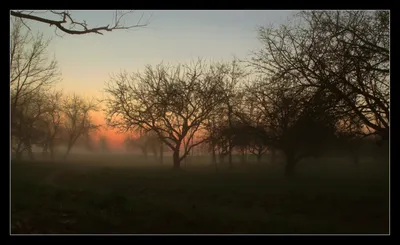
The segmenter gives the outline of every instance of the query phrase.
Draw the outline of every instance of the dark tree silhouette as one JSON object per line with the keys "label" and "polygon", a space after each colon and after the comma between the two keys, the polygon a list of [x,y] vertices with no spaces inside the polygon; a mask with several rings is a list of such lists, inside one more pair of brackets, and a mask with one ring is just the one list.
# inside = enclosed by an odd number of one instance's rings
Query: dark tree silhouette
{"label": "dark tree silhouette", "polygon": [[[28,151],[30,158],[33,158],[32,149],[32,144],[38,143],[39,139],[42,139],[43,131],[41,120],[43,115],[46,111],[45,106],[46,102],[45,95],[50,86],[59,80],[60,73],[55,60],[48,59],[47,48],[50,42],[43,39],[43,35],[39,34],[35,35],[24,29],[23,23],[17,19],[13,19],[11,24],[10,41],[10,100],[11,118],[12,148],[18,158],[20,158],[23,151]],[[32,136],[35,135],[35,140]]]}
{"label": "dark tree silhouette", "polygon": [[67,139],[67,149],[64,158],[66,159],[75,143],[81,136],[85,136],[88,132],[98,129],[100,125],[94,125],[90,117],[90,113],[97,110],[97,105],[94,100],[88,101],[81,97],[76,94],[71,94],[73,95],[68,96],[62,101],[62,105],[64,117],[64,126]]}
{"label": "dark tree silhouette", "polygon": [[[222,88],[212,71],[213,66],[208,66],[200,60],[192,65],[179,65],[174,67],[161,64],[155,67],[147,66],[145,72],[129,75],[124,73],[112,78],[105,91],[109,96],[106,100],[106,118],[108,126],[125,131],[135,127],[139,127],[155,132],[158,136],[173,152],[173,158],[174,168],[180,168],[180,163],[189,153],[192,148],[204,142],[205,138],[195,137],[196,132],[203,129],[205,121],[212,116],[215,106],[221,103],[223,93]],[[179,153],[183,147],[183,154]]]}
{"label": "dark tree silhouette", "polygon": [[[148,22],[142,24],[143,14],[136,24],[132,25],[125,26],[122,22],[124,17],[129,14],[133,13],[133,11],[115,11],[113,18],[113,23],[109,24],[105,26],[97,27],[89,27],[86,21],[78,21],[72,17],[72,14],[68,11],[27,11],[11,10],[10,12],[11,16],[18,18],[23,24],[29,28],[24,21],[25,20],[35,21],[48,24],[57,28],[54,30],[59,30],[65,33],[73,35],[80,35],[93,33],[103,35],[103,32],[109,32],[115,30],[127,30],[129,29],[147,26]],[[51,14],[52,17],[47,17],[40,16],[43,14]]]}
{"label": "dark tree silhouette", "polygon": [[147,160],[149,151],[151,151],[156,159],[157,161],[158,159],[162,165],[163,152],[162,154],[161,150],[164,150],[160,146],[161,143],[157,134],[151,131],[138,130],[135,130],[136,134],[139,131],[141,132],[138,136],[134,137],[130,136],[126,137],[124,143],[128,150],[132,149],[137,148],[141,150],[145,159],[146,160]]}
{"label": "dark tree silhouette", "polygon": [[61,103],[63,97],[63,93],[60,91],[49,91],[45,96],[45,109],[46,111],[43,116],[42,119],[44,130],[45,137],[42,143],[43,149],[43,153],[46,154],[50,150],[50,158],[54,160],[54,150],[56,142],[60,136],[61,130],[62,132],[63,123],[62,119],[63,115]]}
{"label": "dark tree silhouette", "polygon": [[387,140],[389,136],[389,69],[390,65],[389,56],[389,11],[304,11],[297,15],[296,24],[286,25],[276,29],[272,28],[259,28],[259,38],[264,47],[254,55],[251,64],[262,74],[279,77],[290,77],[293,83],[306,89],[321,88],[335,95],[336,99],[340,98],[337,108],[349,113],[348,117],[353,121],[362,122],[364,129],[359,131],[365,135],[378,134],[382,139]]}
{"label": "dark tree silhouette", "polygon": [[109,152],[110,150],[109,144],[108,142],[108,138],[106,136],[102,135],[101,137],[100,135],[99,142],[99,147],[100,151],[105,152]]}
{"label": "dark tree silhouette", "polygon": [[336,119],[332,110],[332,105],[325,102],[324,91],[310,92],[299,88],[291,87],[284,81],[272,83],[262,80],[253,84],[252,91],[253,99],[254,103],[258,104],[258,108],[262,113],[262,119],[265,123],[265,136],[264,143],[268,146],[282,151],[286,157],[286,166],[285,170],[287,175],[292,175],[295,167],[298,162],[306,157],[313,156],[321,150],[328,138],[335,136]]}
{"label": "dark tree silhouette", "polygon": [[238,60],[234,59],[232,62],[220,63],[216,63],[212,71],[212,75],[219,83],[222,87],[223,91],[221,103],[215,105],[213,116],[207,120],[205,125],[206,134],[208,138],[209,148],[211,150],[212,158],[212,162],[216,165],[216,154],[217,152],[222,163],[227,155],[228,157],[229,166],[232,167],[232,158],[233,144],[231,134],[226,133],[233,127],[233,121],[235,117],[235,113],[237,110],[237,105],[241,103],[241,85],[248,74],[247,74],[245,70],[241,65]]}
{"label": "dark tree silhouette", "polygon": [[28,96],[24,96],[20,98],[20,105],[14,109],[12,119],[12,149],[16,154],[16,158],[20,159],[24,151],[27,151],[30,159],[34,161],[34,156],[32,150],[32,146],[36,144],[42,145],[46,139],[45,118],[46,115],[49,111],[46,94],[42,92],[37,92]]}

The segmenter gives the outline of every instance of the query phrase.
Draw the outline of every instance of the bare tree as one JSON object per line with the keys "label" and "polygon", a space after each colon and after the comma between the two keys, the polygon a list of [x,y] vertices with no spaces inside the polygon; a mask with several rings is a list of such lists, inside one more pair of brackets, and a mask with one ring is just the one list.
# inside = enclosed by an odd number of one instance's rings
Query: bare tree
{"label": "bare tree", "polygon": [[221,107],[216,106],[214,109],[219,111],[217,112],[206,121],[204,125],[205,132],[204,135],[207,139],[204,143],[208,144],[208,151],[211,152],[211,161],[212,163],[215,167],[218,172],[217,155],[217,151],[221,159],[224,158],[228,153],[227,147],[223,147],[227,145],[222,143],[228,142],[223,138],[222,139],[221,127],[221,123],[223,123],[222,119],[220,116],[218,121],[217,119],[217,115],[222,115]]}
{"label": "bare tree", "polygon": [[[233,117],[235,104],[238,103],[238,99],[240,102],[241,94],[239,88],[241,80],[247,75],[244,70],[240,65],[240,64],[237,60],[233,60],[231,64],[225,65],[226,73],[228,79],[224,80],[224,91],[225,89],[224,103],[226,107],[227,116],[228,124],[229,129],[232,130],[233,126]],[[233,144],[231,134],[228,134],[228,149],[229,165],[232,169],[232,156]]]}
{"label": "bare tree", "polygon": [[60,73],[55,59],[49,59],[47,48],[49,44],[49,40],[44,40],[43,35],[39,33],[35,35],[25,29],[21,20],[17,19],[12,19],[10,37],[10,99],[12,139],[13,150],[16,154],[17,158],[20,158],[23,151],[27,151],[31,159],[33,159],[32,148],[32,144],[40,143],[39,140],[43,140],[44,131],[43,126],[43,115],[47,112],[46,103],[46,91],[56,82],[60,79]]}
{"label": "bare tree", "polygon": [[[10,15],[20,19],[21,22],[29,28],[25,23],[24,20],[36,21],[47,24],[56,28],[55,31],[59,30],[65,33],[73,35],[80,35],[92,33],[103,35],[103,32],[109,32],[115,30],[126,30],[141,27],[147,26],[148,22],[142,23],[143,13],[137,23],[132,25],[124,25],[124,17],[128,15],[133,13],[133,11],[115,11],[113,17],[112,23],[105,26],[95,27],[89,27],[85,20],[81,21],[74,19],[69,11],[52,11],[54,10],[46,11],[29,11],[11,10]],[[43,14],[48,14],[46,15],[50,17],[44,17]]]}
{"label": "bare tree", "polygon": [[228,157],[229,167],[232,168],[232,153],[234,146],[230,131],[233,127],[233,123],[235,114],[239,109],[237,105],[241,104],[242,97],[241,86],[247,75],[246,72],[237,59],[235,59],[231,62],[221,63],[216,63],[214,67],[211,71],[213,76],[222,87],[223,92],[221,100],[221,103],[215,105],[213,117],[208,119],[206,123],[206,129],[208,137],[208,141],[210,145],[210,149],[212,153],[212,162],[216,165],[216,150],[222,163],[227,155]]}
{"label": "bare tree", "polygon": [[16,158],[21,159],[23,151],[27,151],[30,159],[33,160],[34,156],[32,150],[32,145],[42,142],[45,134],[43,129],[42,118],[45,113],[46,113],[45,98],[42,93],[36,93],[31,96],[21,98],[21,105],[24,106],[19,106],[13,111],[12,122],[12,149],[16,154]]}
{"label": "bare tree", "polygon": [[329,137],[334,137],[335,133],[336,121],[331,104],[325,102],[329,100],[321,95],[325,95],[325,91],[316,92],[312,92],[298,88],[288,87],[286,82],[280,82],[270,83],[262,79],[261,81],[255,82],[252,88],[252,98],[262,114],[262,119],[265,124],[264,144],[275,149],[281,150],[286,155],[286,166],[285,170],[287,175],[292,175],[295,167],[298,162],[304,158],[314,155],[320,151]]}
{"label": "bare tree", "polygon": [[303,11],[297,17],[296,24],[282,26],[278,28],[259,28],[259,38],[265,47],[253,56],[251,63],[262,74],[279,77],[289,76],[293,84],[309,89],[323,89],[334,94],[338,104],[337,109],[342,109],[342,113],[349,112],[348,117],[358,117],[355,121],[361,121],[365,128],[359,132],[367,135],[372,133],[380,135],[382,139],[387,140],[389,135],[389,70],[390,66],[389,55],[389,11]]}
{"label": "bare tree", "polygon": [[[195,137],[196,133],[204,127],[204,122],[212,115],[214,106],[221,103],[223,91],[215,76],[210,71],[213,66],[207,67],[205,63],[200,60],[190,65],[178,65],[174,67],[161,64],[155,67],[147,66],[145,72],[129,75],[124,73],[112,78],[106,89],[109,96],[106,100],[106,117],[108,125],[114,128],[118,128],[124,131],[134,127],[141,127],[147,130],[155,132],[158,136],[173,152],[173,158],[174,168],[180,168],[180,163],[189,153],[192,148],[204,142],[206,138]],[[182,147],[184,154],[180,154]],[[183,147],[184,141],[188,143]]]}
{"label": "bare tree", "polygon": [[63,94],[62,91],[51,91],[45,94],[45,113],[43,114],[42,121],[44,128],[45,138],[43,142],[43,151],[45,155],[49,149],[50,153],[50,158],[54,160],[54,150],[56,142],[59,138],[62,130],[63,124],[62,118],[63,116],[62,106],[61,102],[63,98]]}
{"label": "bare tree", "polygon": [[129,131],[133,131],[125,137],[124,143],[127,150],[132,150],[136,148],[141,150],[147,162],[149,150],[153,153],[155,159],[160,161],[160,164],[162,164],[163,158],[163,150],[161,145],[160,147],[161,142],[158,135],[152,131],[147,131],[142,128],[137,127]]}
{"label": "bare tree", "polygon": [[246,147],[247,151],[256,156],[258,162],[260,163],[264,154],[272,149],[265,144],[265,135],[266,131],[265,128],[266,123],[264,122],[263,111],[259,109],[259,102],[253,99],[254,95],[253,93],[258,91],[253,91],[253,83],[251,80],[250,83],[246,84],[241,94],[241,100],[236,103],[236,109],[234,113],[236,119],[238,123],[234,131],[235,136],[237,133],[238,140],[236,140],[242,147]]}
{"label": "bare tree", "polygon": [[60,73],[55,59],[50,60],[48,56],[47,50],[50,40],[44,40],[42,34],[34,35],[25,29],[21,21],[17,19],[12,21],[12,27],[10,37],[10,86],[12,98],[11,103],[11,111],[15,110],[17,106],[21,106],[21,98],[29,96],[54,84],[60,77]]}
{"label": "bare tree", "polygon": [[106,136],[102,135],[101,137],[100,135],[99,142],[99,146],[101,151],[104,152],[109,152],[110,150],[109,144],[108,142],[108,138]]}
{"label": "bare tree", "polygon": [[141,150],[146,161],[147,161],[148,155],[148,144],[147,137],[144,135],[133,138],[131,137],[126,139],[126,145],[131,148],[137,148]]}
{"label": "bare tree", "polygon": [[80,137],[85,135],[89,132],[98,129],[100,125],[95,125],[91,119],[90,113],[97,110],[97,105],[94,100],[86,100],[76,94],[73,94],[64,98],[62,106],[64,118],[63,119],[65,131],[67,139],[67,150],[64,157],[66,159],[70,151],[76,142]]}

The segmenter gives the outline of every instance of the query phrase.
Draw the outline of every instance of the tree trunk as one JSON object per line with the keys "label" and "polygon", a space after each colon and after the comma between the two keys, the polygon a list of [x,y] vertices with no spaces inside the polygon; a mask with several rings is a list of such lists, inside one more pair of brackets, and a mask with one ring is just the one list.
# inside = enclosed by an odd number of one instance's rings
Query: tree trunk
{"label": "tree trunk", "polygon": [[246,162],[246,156],[245,151],[242,151],[240,159],[242,160],[240,160],[241,164],[245,164]]}
{"label": "tree trunk", "polygon": [[66,152],[64,156],[64,160],[66,160],[72,148],[72,145],[68,145],[67,151]]}
{"label": "tree trunk", "polygon": [[154,154],[155,161],[158,161],[158,152],[156,147],[154,147],[156,146],[152,147],[153,151],[153,156]]}
{"label": "tree trunk", "polygon": [[228,156],[229,168],[233,168],[232,159],[232,152],[230,147],[229,145],[228,152]]}
{"label": "tree trunk", "polygon": [[163,144],[161,141],[160,146],[159,150],[160,148],[160,163],[162,166],[163,162]]}
{"label": "tree trunk", "polygon": [[43,144],[43,149],[42,153],[43,157],[47,158],[48,156],[48,144],[46,143]]}
{"label": "tree trunk", "polygon": [[173,168],[176,169],[180,169],[180,164],[179,153],[179,151],[180,153],[179,148],[178,148],[174,150],[173,155]]}
{"label": "tree trunk", "polygon": [[225,155],[224,154],[220,154],[219,156],[220,164],[223,165],[225,161]]}
{"label": "tree trunk", "polygon": [[215,165],[216,163],[216,154],[215,147],[216,146],[212,145],[212,164]]}
{"label": "tree trunk", "polygon": [[[359,153],[358,145],[352,145],[348,148],[350,148],[350,153],[353,159],[354,166],[357,167],[359,166],[359,156],[358,151]],[[356,144],[355,142],[354,144]]]}
{"label": "tree trunk", "polygon": [[232,108],[229,102],[228,101],[227,107],[228,105],[228,120],[229,128],[228,141],[228,145],[229,163],[229,168],[231,168],[233,167],[232,162],[232,136],[231,138],[232,122],[231,118],[232,116]]}
{"label": "tree trunk", "polygon": [[15,152],[16,160],[21,160],[22,158],[22,151],[18,150]]}
{"label": "tree trunk", "polygon": [[16,148],[15,154],[16,160],[20,160],[22,159],[23,147],[22,142],[20,141],[18,141],[17,146],[17,150]]}
{"label": "tree trunk", "polygon": [[272,148],[271,151],[271,164],[274,164],[272,165],[276,164],[276,149]]}
{"label": "tree trunk", "polygon": [[261,163],[262,158],[262,154],[257,154],[257,163]]}
{"label": "tree trunk", "polygon": [[49,143],[48,146],[48,147],[50,154],[50,159],[53,160],[54,160],[54,147],[53,143]]}
{"label": "tree trunk", "polygon": [[28,157],[29,155],[30,160],[33,160],[31,161],[35,160],[35,158],[32,151],[32,146],[30,142],[26,144],[26,148],[28,152]]}
{"label": "tree trunk", "polygon": [[353,154],[353,162],[355,167],[358,167],[359,165],[359,158],[358,154]]}
{"label": "tree trunk", "polygon": [[147,149],[145,146],[143,149],[142,147],[142,151],[144,156],[145,161],[147,162],[148,156]]}
{"label": "tree trunk", "polygon": [[285,175],[289,177],[294,175],[295,166],[296,164],[295,157],[293,153],[286,153],[286,160],[285,171]]}

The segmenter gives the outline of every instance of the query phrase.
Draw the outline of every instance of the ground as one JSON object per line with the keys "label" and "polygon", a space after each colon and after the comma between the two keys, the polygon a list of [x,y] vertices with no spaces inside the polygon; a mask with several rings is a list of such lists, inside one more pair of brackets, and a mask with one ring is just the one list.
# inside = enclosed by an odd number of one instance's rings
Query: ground
{"label": "ground", "polygon": [[244,234],[309,233],[372,233],[387,234],[389,230],[389,191],[388,168],[383,164],[373,164],[367,161],[357,168],[334,159],[326,160],[311,160],[299,166],[296,176],[290,179],[284,177],[282,167],[276,166],[251,164],[244,166],[236,166],[233,170],[221,169],[217,171],[212,167],[184,167],[182,171],[171,170],[172,164],[161,166],[138,166],[131,164],[106,164],[104,158],[102,163],[62,162],[11,162],[11,233],[83,233],[87,234],[106,233],[128,234],[137,233],[153,234],[158,233]]}

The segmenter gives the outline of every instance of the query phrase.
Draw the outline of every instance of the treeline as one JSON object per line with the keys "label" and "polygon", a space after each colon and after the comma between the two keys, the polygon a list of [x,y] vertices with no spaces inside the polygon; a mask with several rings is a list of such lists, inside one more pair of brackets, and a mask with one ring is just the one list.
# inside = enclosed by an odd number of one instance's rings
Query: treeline
{"label": "treeline", "polygon": [[108,126],[122,130],[139,129],[153,134],[173,152],[173,166],[179,168],[182,160],[199,144],[208,144],[215,163],[216,156],[226,157],[231,165],[233,150],[245,156],[249,151],[260,159],[267,150],[277,150],[286,156],[286,173],[290,176],[299,160],[312,156],[316,157],[334,144],[355,153],[362,137],[373,136],[379,146],[389,138],[389,11],[303,11],[296,15],[292,23],[275,28],[259,28],[259,39],[264,48],[254,52],[250,58],[240,62],[236,60],[225,63],[198,61],[188,64],[147,66],[144,72],[129,74],[125,72],[110,78],[107,84],[106,115]]}
{"label": "treeline", "polygon": [[49,43],[41,34],[34,34],[26,29],[20,19],[12,19],[12,26],[10,34],[10,94],[11,122],[11,149],[17,159],[21,159],[23,152],[28,153],[29,158],[33,160],[35,156],[32,150],[34,145],[41,147],[44,154],[53,160],[55,153],[55,149],[59,144],[66,145],[65,159],[78,140],[85,139],[89,144],[91,132],[99,128],[99,125],[95,125],[90,116],[92,112],[98,110],[98,102],[94,99],[87,99],[75,94],[68,94],[55,90],[54,85],[61,79],[61,74],[55,59],[50,59],[47,50]]}
{"label": "treeline", "polygon": [[[202,59],[186,64],[173,65],[162,63],[156,66],[146,66],[143,72],[130,73],[124,72],[110,77],[105,89],[106,97],[103,101],[104,113],[108,127],[125,132],[135,132],[137,139],[127,138],[126,144],[141,147],[145,156],[150,152],[161,157],[166,148],[173,152],[173,167],[178,168],[194,147],[206,146],[215,164],[218,159],[232,165],[232,153],[241,154],[243,163],[247,154],[254,154],[260,163],[267,151],[273,155],[278,152],[286,157],[286,173],[290,175],[299,161],[310,156],[317,157],[324,152],[336,152],[331,148],[342,149],[356,153],[362,140],[368,136],[378,145],[387,144],[389,137],[390,74],[389,49],[389,11],[302,11],[295,15],[289,24],[276,27],[260,27],[257,34],[263,47],[244,60],[234,60],[230,62],[208,62]],[[97,104],[74,95],[64,97],[58,92],[51,92],[49,88],[59,76],[56,62],[45,60],[46,42],[39,36],[35,37],[23,34],[21,22],[15,22],[11,34],[11,102],[13,150],[17,153],[25,150],[29,152],[33,143],[42,142],[49,150],[57,137],[66,138],[69,150],[78,138],[97,128],[91,121],[89,113],[97,109]]]}

